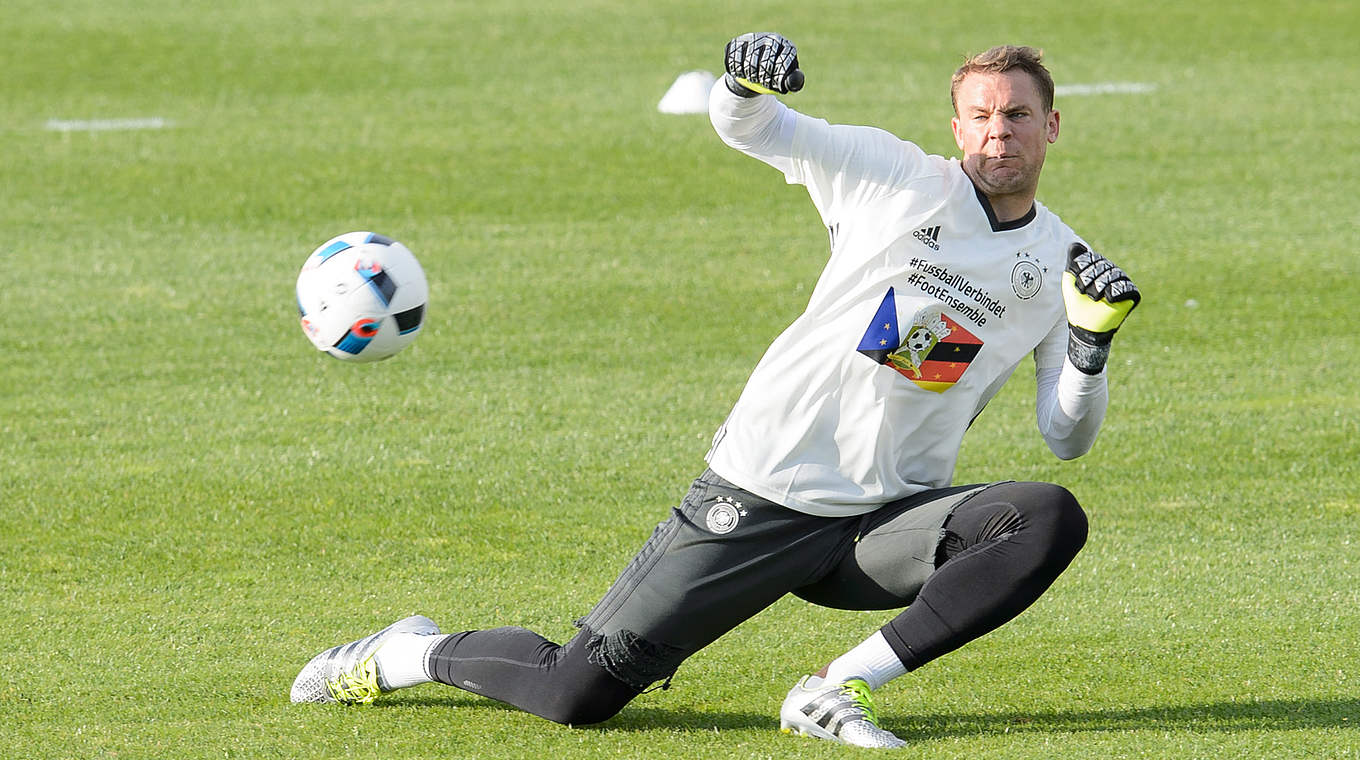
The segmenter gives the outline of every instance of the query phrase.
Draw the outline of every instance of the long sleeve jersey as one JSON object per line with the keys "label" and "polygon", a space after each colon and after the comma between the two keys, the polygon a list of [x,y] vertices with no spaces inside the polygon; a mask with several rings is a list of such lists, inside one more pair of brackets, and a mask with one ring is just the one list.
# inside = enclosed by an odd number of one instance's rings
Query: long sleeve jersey
{"label": "long sleeve jersey", "polygon": [[1066,361],[1067,326],[1060,286],[1068,246],[1080,238],[1039,202],[1021,219],[999,223],[986,197],[976,190],[957,160],[933,155],[878,128],[832,124],[791,110],[773,96],[737,97],[719,80],[710,97],[710,118],[723,142],[782,171],[790,184],[804,185],[831,238],[831,254],[803,313],[769,346],[715,439],[706,460],[716,473],[751,492],[792,509],[824,517],[858,515],[920,491],[950,485],[964,432],[1028,354],[1037,367],[1037,427],[1055,455],[1068,460],[1089,451],[1108,405],[1105,373],[1086,375]]}

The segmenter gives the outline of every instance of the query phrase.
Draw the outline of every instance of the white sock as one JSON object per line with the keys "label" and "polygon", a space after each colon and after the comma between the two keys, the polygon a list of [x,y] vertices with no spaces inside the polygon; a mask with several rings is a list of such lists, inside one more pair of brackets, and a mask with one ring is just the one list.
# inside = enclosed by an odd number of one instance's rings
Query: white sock
{"label": "white sock", "polygon": [[412,686],[433,681],[426,671],[426,661],[429,651],[438,643],[444,640],[448,635],[431,635],[406,632],[393,633],[375,655],[375,663],[387,688],[396,689]]}
{"label": "white sock", "polygon": [[876,690],[893,679],[906,673],[906,668],[886,640],[880,630],[876,632],[854,648],[837,658],[829,665],[825,681],[829,683],[841,683],[856,678],[864,680],[872,690]]}

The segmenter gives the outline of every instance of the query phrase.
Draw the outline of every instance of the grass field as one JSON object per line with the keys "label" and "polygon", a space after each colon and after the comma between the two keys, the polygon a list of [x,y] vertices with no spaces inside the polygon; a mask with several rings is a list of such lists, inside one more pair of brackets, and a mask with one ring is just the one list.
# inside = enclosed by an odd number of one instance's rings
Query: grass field
{"label": "grass field", "polygon": [[[910,758],[1360,758],[1360,358],[1355,184],[1360,168],[1360,11],[1353,2],[1059,2],[950,4],[867,0],[832,4],[580,1],[449,2],[5,0],[0,58],[0,233],[4,233],[0,347],[0,755],[16,758],[768,758],[861,756],[862,752],[778,734],[777,706],[793,680],[876,629],[884,615],[826,611],[787,599],[690,660],[670,690],[647,695],[598,728],[567,730],[446,687],[421,686],[360,710],[290,705],[286,689],[311,654],[418,610],[450,630],[518,623],[563,639],[700,469],[707,444],[766,345],[802,308],[825,256],[825,234],[800,187],[720,144],[704,117],[659,115],[654,105],[680,72],[717,68],[723,43],[741,31],[774,28],[797,41],[809,84],[790,104],[833,121],[876,124],[951,156],[947,80],[962,55],[1007,40],[1043,46],[1058,84],[1141,83],[1152,92],[1060,96],[1063,136],[1050,153],[1040,199],[1135,276],[1145,300],[1116,341],[1110,417],[1094,452],[1072,463],[1053,460],[1034,429],[1028,364],[970,431],[956,480],[1041,479],[1067,484],[1091,513],[1091,542],[1048,595],[1011,625],[881,690],[884,724],[911,742]],[[358,228],[403,239],[424,263],[433,290],[426,331],[406,354],[374,366],[344,365],[312,351],[297,326],[292,289],[298,266],[317,243]],[[151,120],[161,127],[89,131],[91,120]]]}

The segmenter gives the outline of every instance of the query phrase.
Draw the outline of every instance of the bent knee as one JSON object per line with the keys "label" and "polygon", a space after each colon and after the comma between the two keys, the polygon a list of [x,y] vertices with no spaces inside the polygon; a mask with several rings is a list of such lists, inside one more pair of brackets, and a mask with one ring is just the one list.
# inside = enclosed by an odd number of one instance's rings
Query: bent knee
{"label": "bent knee", "polygon": [[1049,534],[1052,551],[1065,556],[1067,562],[1079,552],[1087,540],[1089,529],[1088,517],[1075,496],[1067,489],[1058,485],[1046,483],[1035,483],[1033,487],[1033,510],[1029,518]]}
{"label": "bent knee", "polygon": [[545,696],[532,712],[541,717],[553,722],[570,726],[584,726],[604,722],[619,712],[640,692],[594,666],[573,668],[570,677],[562,680],[553,694]]}
{"label": "bent knee", "polygon": [[1035,540],[1044,541],[1054,558],[1066,562],[1076,555],[1085,544],[1089,528],[1087,515],[1073,494],[1067,489],[1056,484],[1039,482],[1007,483],[996,488],[1005,490],[1004,497],[1019,512],[1024,530]]}
{"label": "bent knee", "polygon": [[551,709],[545,711],[539,716],[553,722],[571,727],[588,726],[606,721],[619,713],[628,702],[612,699],[607,695],[594,694],[582,692],[570,695],[554,704]]}
{"label": "bent knee", "polygon": [[653,682],[671,676],[684,658],[682,650],[650,642],[627,630],[620,630],[607,635],[598,635],[585,626],[555,665],[554,679],[559,688],[536,712],[539,716],[560,724],[578,726],[600,723],[612,717]]}

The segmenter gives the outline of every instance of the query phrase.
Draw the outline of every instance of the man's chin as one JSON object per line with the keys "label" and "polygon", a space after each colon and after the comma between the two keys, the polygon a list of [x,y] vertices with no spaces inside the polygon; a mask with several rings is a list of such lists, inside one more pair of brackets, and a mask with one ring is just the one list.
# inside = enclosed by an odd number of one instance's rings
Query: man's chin
{"label": "man's chin", "polygon": [[975,177],[975,182],[982,191],[989,196],[1010,195],[1033,192],[1034,184],[1026,174],[1018,169],[1003,168],[997,170],[982,172]]}

